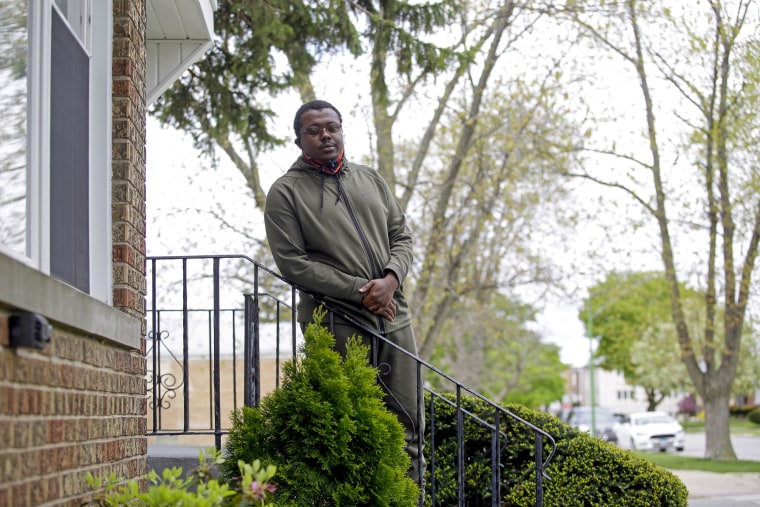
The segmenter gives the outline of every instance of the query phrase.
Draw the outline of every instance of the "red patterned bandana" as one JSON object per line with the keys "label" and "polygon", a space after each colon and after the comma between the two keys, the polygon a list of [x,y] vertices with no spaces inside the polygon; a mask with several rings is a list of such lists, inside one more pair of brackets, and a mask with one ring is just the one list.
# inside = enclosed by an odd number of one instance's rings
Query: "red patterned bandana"
{"label": "red patterned bandana", "polygon": [[342,150],[338,157],[334,160],[325,161],[313,159],[304,153],[303,154],[305,161],[314,167],[329,175],[337,174],[343,168],[344,150]]}

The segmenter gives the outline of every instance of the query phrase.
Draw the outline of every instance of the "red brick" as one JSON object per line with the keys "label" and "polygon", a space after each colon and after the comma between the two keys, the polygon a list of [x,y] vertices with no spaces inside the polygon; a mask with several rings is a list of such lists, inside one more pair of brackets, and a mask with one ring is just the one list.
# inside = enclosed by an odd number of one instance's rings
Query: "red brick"
{"label": "red brick", "polygon": [[65,428],[66,422],[63,420],[57,419],[48,421],[48,443],[59,443],[65,441]]}
{"label": "red brick", "polygon": [[30,483],[17,483],[11,486],[12,491],[11,496],[11,505],[16,505],[20,506],[25,505],[31,505],[30,498]]}

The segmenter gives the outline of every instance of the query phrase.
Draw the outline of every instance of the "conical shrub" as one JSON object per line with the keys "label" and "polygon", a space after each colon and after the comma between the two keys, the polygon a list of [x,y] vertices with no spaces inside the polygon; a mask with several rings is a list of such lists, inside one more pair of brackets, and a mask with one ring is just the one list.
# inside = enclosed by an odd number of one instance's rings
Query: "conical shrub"
{"label": "conical shrub", "polygon": [[332,334],[320,324],[325,311],[317,310],[304,334],[305,342],[301,349],[303,355],[285,363],[282,386],[263,399],[259,408],[244,408],[233,413],[233,426],[226,443],[222,476],[229,481],[235,480],[238,459],[248,462],[258,459],[277,466],[275,502],[280,506],[416,506],[419,496],[419,487],[406,475],[410,460],[404,449],[404,430],[396,417],[386,409],[381,388],[375,382],[377,371],[368,364],[368,348],[355,337],[348,342],[346,357],[342,358],[333,348],[335,340]]}

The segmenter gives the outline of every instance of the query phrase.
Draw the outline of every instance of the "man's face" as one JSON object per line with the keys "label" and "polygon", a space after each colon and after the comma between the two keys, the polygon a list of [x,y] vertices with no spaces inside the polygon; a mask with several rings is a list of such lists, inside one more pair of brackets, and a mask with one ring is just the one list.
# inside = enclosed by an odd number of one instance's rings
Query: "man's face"
{"label": "man's face", "polygon": [[328,108],[319,110],[307,110],[300,117],[301,131],[295,142],[307,156],[317,160],[327,161],[336,159],[343,150],[343,141],[342,130],[338,114],[333,109]]}

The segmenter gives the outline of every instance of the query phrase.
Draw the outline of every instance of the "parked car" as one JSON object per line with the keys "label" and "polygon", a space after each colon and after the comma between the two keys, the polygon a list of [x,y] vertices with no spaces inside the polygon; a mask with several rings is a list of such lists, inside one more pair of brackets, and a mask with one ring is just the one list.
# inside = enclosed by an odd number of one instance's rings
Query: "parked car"
{"label": "parked car", "polygon": [[683,428],[672,416],[665,412],[637,412],[629,415],[618,428],[618,440],[621,446],[636,450],[658,450],[662,452],[672,449],[683,452],[685,438]]}
{"label": "parked car", "polygon": [[[611,412],[601,407],[594,407],[595,436],[611,443],[616,444],[618,440],[616,431],[617,421]],[[588,406],[579,406],[572,408],[567,418],[567,423],[585,432],[591,432],[592,408]]]}

